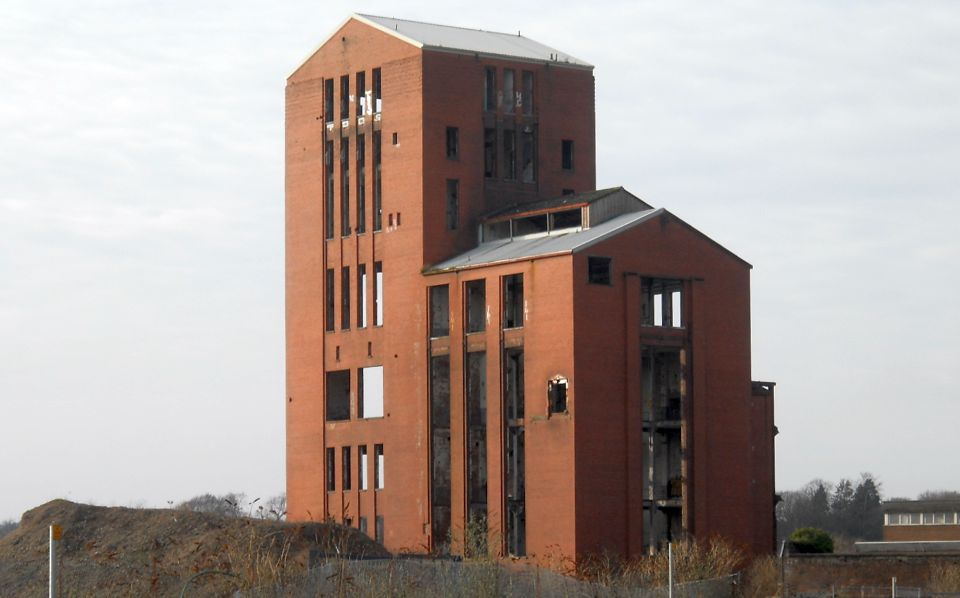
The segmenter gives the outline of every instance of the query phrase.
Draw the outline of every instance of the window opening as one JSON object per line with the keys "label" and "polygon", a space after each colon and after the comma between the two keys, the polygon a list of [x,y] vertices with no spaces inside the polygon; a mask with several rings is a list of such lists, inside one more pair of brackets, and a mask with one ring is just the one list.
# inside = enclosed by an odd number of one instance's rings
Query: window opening
{"label": "window opening", "polygon": [[574,228],[578,228],[582,226],[582,211],[579,207],[575,209],[556,212],[551,214],[551,230]]}
{"label": "window opening", "polygon": [[683,327],[682,313],[683,309],[683,284],[682,280],[669,279],[643,278],[642,283],[642,314],[643,324],[647,326],[679,328]]}
{"label": "window opening", "polygon": [[571,140],[562,140],[562,156],[561,162],[563,170],[573,170],[574,158],[574,142]]}
{"label": "window opening", "polygon": [[429,399],[430,403],[431,457],[432,461],[430,470],[432,551],[439,553],[449,552],[449,540],[451,525],[452,488],[451,483],[451,408],[450,355],[430,356],[429,365],[430,372]]}
{"label": "window opening", "polygon": [[430,286],[430,338],[436,338],[449,336],[449,294],[447,285]]}
{"label": "window opening", "polygon": [[448,127],[446,129],[446,155],[448,159],[454,159],[458,158],[459,150],[459,132],[457,127]]}
{"label": "window opening", "polygon": [[331,268],[326,269],[325,290],[325,331],[333,331],[335,323],[335,271]]}
{"label": "window opening", "polygon": [[346,491],[351,490],[352,484],[351,447],[347,446],[342,447],[341,465],[342,483],[342,490]]}
{"label": "window opening", "polygon": [[365,156],[365,135],[361,134],[357,136],[356,159],[357,183],[357,208],[356,229],[357,233],[364,233],[366,220],[366,198],[365,193],[366,189]]}
{"label": "window opening", "polygon": [[350,268],[345,266],[341,270],[341,330],[350,330],[351,320],[350,291]]}
{"label": "window opening", "polygon": [[515,76],[515,71],[512,69],[504,69],[503,73],[504,77],[503,92],[504,109],[506,113],[513,114],[516,103],[515,96],[515,88],[514,84]]}
{"label": "window opening", "polygon": [[496,177],[496,129],[490,128],[484,129],[484,176],[488,178],[492,178]]}
{"label": "window opening", "polygon": [[328,371],[326,377],[326,417],[327,421],[340,421],[350,419],[350,370]]}
{"label": "window opening", "polygon": [[335,448],[326,448],[326,490],[329,492],[335,491]]}
{"label": "window opening", "polygon": [[524,321],[523,274],[516,274],[503,277],[503,328],[506,329],[522,327]]}
{"label": "window opening", "polygon": [[[469,522],[481,524],[487,517],[487,492],[488,480],[487,457],[487,364],[486,353],[481,351],[466,353],[466,384],[467,456],[467,497]],[[479,529],[486,529],[484,524]]]}
{"label": "window opening", "polygon": [[324,157],[325,177],[324,200],[325,204],[324,213],[325,235],[326,239],[333,239],[335,229],[334,218],[334,160],[333,156],[334,152],[333,141],[325,141]]}
{"label": "window opening", "polygon": [[[367,449],[367,445],[360,445],[358,448],[358,466],[359,488],[362,492],[368,490],[368,478],[367,474],[368,468]],[[362,528],[365,532],[365,518],[361,517],[361,524]]]}
{"label": "window opening", "polygon": [[504,353],[504,401],[503,424],[505,429],[504,446],[505,465],[504,470],[504,484],[506,496],[506,523],[507,549],[508,553],[517,556],[525,556],[525,464],[524,395],[524,349],[506,349]]}
{"label": "window opening", "polygon": [[535,182],[536,178],[535,169],[536,153],[534,132],[532,127],[525,127],[522,134],[522,163],[523,167],[522,174],[522,182],[529,183]]}
{"label": "window opening", "polygon": [[334,102],[334,79],[326,79],[324,82],[324,110],[325,120],[327,123],[331,123],[335,121]]}
{"label": "window opening", "polygon": [[375,287],[374,300],[374,315],[375,313],[374,325],[379,326],[383,325],[383,296],[384,298],[382,262],[374,262],[374,272],[375,276],[374,283]]}
{"label": "window opening", "polygon": [[504,172],[504,178],[508,180],[512,180],[516,179],[516,131],[511,129],[504,129],[503,134]]}
{"label": "window opening", "polygon": [[562,190],[562,195],[565,196],[570,195],[574,195],[575,193],[574,189],[565,188],[563,189]]}
{"label": "window opening", "polygon": [[382,365],[363,368],[358,369],[358,418],[371,418],[384,417],[384,382]]}
{"label": "window opening", "polygon": [[392,135],[392,145],[396,146],[399,142],[399,139],[398,132],[393,132]]}
{"label": "window opening", "polygon": [[447,179],[446,208],[446,222],[447,230],[457,230],[459,222],[459,181],[455,179]]}
{"label": "window opening", "polygon": [[357,328],[364,328],[367,326],[368,308],[368,285],[366,268],[365,264],[358,264],[357,283]]}
{"label": "window opening", "polygon": [[484,109],[487,111],[492,111],[496,110],[496,71],[495,67],[485,67],[484,90]]}
{"label": "window opening", "polygon": [[382,444],[376,444],[375,447],[375,490],[381,490],[384,488],[384,449]]}
{"label": "window opening", "polygon": [[534,111],[534,73],[530,71],[523,71],[522,76],[523,89],[522,93],[523,115],[532,115]]}
{"label": "window opening", "polygon": [[611,265],[611,258],[605,257],[597,257],[591,256],[587,258],[588,264],[588,282],[591,284],[612,285]]}
{"label": "window opening", "polygon": [[376,538],[375,536],[376,541],[382,544],[384,541],[384,517],[381,515],[377,515],[375,520],[376,530],[375,529]]}
{"label": "window opening", "polygon": [[513,222],[513,236],[517,237],[521,236],[546,233],[548,230],[548,218],[546,213],[514,219]]}
{"label": "window opening", "polygon": [[356,115],[358,119],[366,113],[365,76],[365,72],[362,71],[355,74],[355,85],[357,102],[356,107]]}
{"label": "window opening", "polygon": [[481,332],[485,330],[486,320],[486,305],[485,296],[486,280],[482,280],[466,281],[465,286],[467,301],[467,333]]}
{"label": "window opening", "polygon": [[364,534],[368,535],[368,530],[367,517],[362,515],[359,519],[359,531]]}
{"label": "window opening", "polygon": [[379,114],[382,108],[381,79],[381,68],[375,68],[372,72],[372,87],[374,106],[375,112]]}
{"label": "window opening", "polygon": [[350,204],[349,200],[350,186],[349,180],[350,174],[350,157],[349,138],[341,138],[341,152],[340,159],[341,171],[340,175],[341,179],[341,236],[349,236],[351,232],[350,225]]}
{"label": "window opening", "polygon": [[563,413],[567,412],[567,401],[568,381],[562,377],[558,376],[548,381],[548,404],[550,413]]}
{"label": "window opening", "polygon": [[373,158],[374,170],[373,174],[374,178],[373,201],[373,227],[374,231],[380,231],[382,228],[382,201],[381,146],[381,132],[375,131],[373,134]]}
{"label": "window opening", "polygon": [[340,79],[340,116],[341,120],[345,120],[349,118],[349,94],[350,90],[349,83],[349,75],[343,75]]}

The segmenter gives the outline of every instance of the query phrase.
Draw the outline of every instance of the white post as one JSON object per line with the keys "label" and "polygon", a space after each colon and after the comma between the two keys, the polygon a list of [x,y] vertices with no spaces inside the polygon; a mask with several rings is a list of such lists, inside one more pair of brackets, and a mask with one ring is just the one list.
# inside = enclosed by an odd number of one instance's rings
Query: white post
{"label": "white post", "polygon": [[58,598],[59,594],[59,573],[57,548],[61,540],[62,534],[62,527],[56,523],[49,526],[49,598]]}
{"label": "white post", "polygon": [[892,576],[891,580],[891,584],[892,598],[896,598],[896,584],[897,578]]}
{"label": "white post", "polygon": [[673,563],[672,546],[672,542],[668,544],[668,597],[673,598]]}

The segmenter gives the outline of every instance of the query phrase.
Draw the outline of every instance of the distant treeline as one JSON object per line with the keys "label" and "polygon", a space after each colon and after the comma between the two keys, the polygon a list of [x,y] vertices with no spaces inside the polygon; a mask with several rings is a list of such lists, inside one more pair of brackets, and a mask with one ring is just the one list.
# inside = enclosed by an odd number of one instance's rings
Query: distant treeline
{"label": "distant treeline", "polygon": [[855,540],[878,540],[882,539],[881,483],[871,474],[864,472],[856,483],[844,478],[835,485],[820,479],[813,480],[800,489],[780,492],[781,499],[776,508],[778,533],[778,540],[786,539],[794,529],[804,527],[814,527],[828,531],[832,535]]}

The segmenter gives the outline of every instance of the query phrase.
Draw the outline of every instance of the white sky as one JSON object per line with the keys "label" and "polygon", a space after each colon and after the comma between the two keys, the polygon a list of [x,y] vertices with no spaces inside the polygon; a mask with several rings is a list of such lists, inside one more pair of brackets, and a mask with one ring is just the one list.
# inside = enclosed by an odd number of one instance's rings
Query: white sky
{"label": "white sky", "polygon": [[870,470],[882,480],[886,494],[912,495],[929,488],[960,488],[960,472],[949,457],[960,452],[957,349],[960,245],[955,232],[960,215],[960,4],[922,1],[556,2],[346,2],[6,0],[0,14],[0,521],[56,497],[102,504],[162,506],[204,492],[243,491],[252,497],[275,495],[284,489],[283,221],[283,99],[285,77],[352,11],[521,33],[596,64],[598,187],[620,185],[685,219],[752,263],[754,378],[777,381],[778,489],[796,488],[816,476],[832,480]]}

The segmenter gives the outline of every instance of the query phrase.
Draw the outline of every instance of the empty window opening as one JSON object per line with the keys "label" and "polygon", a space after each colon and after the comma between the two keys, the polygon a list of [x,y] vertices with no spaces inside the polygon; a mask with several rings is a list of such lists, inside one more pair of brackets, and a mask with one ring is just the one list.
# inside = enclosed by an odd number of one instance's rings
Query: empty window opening
{"label": "empty window opening", "polygon": [[484,88],[484,110],[489,111],[495,111],[497,106],[496,75],[496,67],[485,67]]}
{"label": "empty window opening", "polygon": [[504,484],[506,496],[506,523],[507,549],[508,553],[517,556],[525,556],[525,460],[524,405],[524,354],[522,349],[506,349],[504,353],[504,426],[505,430],[504,445],[505,466],[504,471]]}
{"label": "empty window opening", "polygon": [[341,466],[342,482],[341,486],[343,491],[351,490],[352,486],[351,447],[347,446],[342,447],[342,461]]}
{"label": "empty window opening", "polygon": [[547,213],[519,218],[513,220],[513,236],[516,237],[538,234],[544,234],[548,232],[548,220]]}
{"label": "empty window opening", "polygon": [[326,448],[326,491],[331,492],[336,490],[335,483],[335,448]]}
{"label": "empty window opening", "polygon": [[393,132],[392,135],[392,145],[397,146],[399,142],[399,139],[398,132]]}
{"label": "empty window opening", "polygon": [[[365,492],[368,488],[368,466],[367,445],[360,445],[358,448],[358,467],[359,489]],[[361,518],[361,524],[364,529],[365,527],[365,518]]]}
{"label": "empty window opening", "polygon": [[326,79],[324,82],[324,116],[326,122],[331,123],[335,121],[334,102],[334,79]]}
{"label": "empty window opening", "polygon": [[457,127],[446,127],[446,157],[449,159],[456,159],[459,155],[459,132]]}
{"label": "empty window opening", "polygon": [[516,131],[511,129],[504,129],[503,134],[504,172],[504,178],[508,180],[516,179]]}
{"label": "empty window opening", "polygon": [[348,138],[341,138],[341,147],[340,162],[341,170],[340,174],[341,178],[341,236],[349,236],[351,232],[350,225],[350,203],[349,199],[350,191],[350,151]]}
{"label": "empty window opening", "polygon": [[536,158],[535,135],[533,128],[528,126],[524,128],[522,135],[522,145],[521,149],[522,157],[522,181],[525,183],[532,183],[536,181]]}
{"label": "empty window opening", "polygon": [[326,417],[327,421],[340,421],[350,419],[350,370],[328,371],[326,377]]}
{"label": "empty window opening", "polygon": [[524,115],[532,115],[534,112],[534,73],[530,71],[523,71],[522,76],[522,80],[523,88],[521,101],[522,101]]}
{"label": "empty window opening", "polygon": [[483,227],[483,241],[487,242],[511,238],[512,225],[510,220],[502,220],[502,221],[485,224]]}
{"label": "empty window opening", "polygon": [[343,121],[349,118],[349,98],[350,94],[349,75],[345,75],[340,77],[340,117]]}
{"label": "empty window opening", "polygon": [[368,284],[366,268],[365,264],[358,265],[357,280],[357,324],[358,328],[365,328],[368,324],[367,320],[368,308]]}
{"label": "empty window opening", "polygon": [[350,277],[350,267],[343,267],[341,271],[341,329],[346,330],[350,329],[351,322]]}
{"label": "empty window opening", "polygon": [[381,132],[375,131],[373,134],[373,160],[374,170],[373,174],[374,178],[373,199],[373,231],[380,231],[382,228],[382,197],[381,164]]}
{"label": "empty window opening", "polygon": [[551,214],[551,230],[579,228],[582,226],[582,211],[579,207],[575,209],[556,212]]}
{"label": "empty window opening", "polygon": [[446,222],[447,230],[457,230],[459,223],[459,181],[455,179],[448,179],[446,193]]}
{"label": "empty window opening", "polygon": [[364,534],[368,534],[368,530],[367,517],[362,515],[359,519],[359,531]]}
{"label": "empty window opening", "polygon": [[503,93],[504,109],[507,114],[514,114],[516,102],[515,95],[515,71],[511,69],[504,69],[503,74],[504,78],[503,87]]}
{"label": "empty window opening", "polygon": [[496,154],[496,140],[497,136],[496,129],[490,128],[484,129],[484,176],[488,178],[492,178],[496,177],[496,163],[497,159]]}
{"label": "empty window opening", "polygon": [[447,285],[430,286],[429,305],[430,303],[430,338],[436,338],[449,336],[449,294]]}
{"label": "empty window opening", "polygon": [[562,195],[565,196],[570,195],[574,195],[575,193],[574,189],[565,188],[563,189],[562,190]]}
{"label": "empty window opening", "polygon": [[551,413],[567,413],[567,402],[568,382],[564,377],[557,376],[549,381],[547,390],[549,411]]}
{"label": "empty window opening", "polygon": [[335,273],[334,269],[331,268],[326,270],[324,300],[325,298],[325,331],[333,331],[335,323]]}
{"label": "empty window opening", "polygon": [[376,528],[375,531],[376,536],[375,537],[376,541],[382,544],[384,541],[384,517],[381,515],[377,515],[375,521]]}
{"label": "empty window opening", "polygon": [[524,311],[523,278],[523,274],[516,274],[514,275],[506,276],[502,278],[503,290],[503,328],[506,329],[523,327],[524,321]]}
{"label": "empty window opening", "polygon": [[365,140],[365,135],[361,134],[357,136],[356,158],[357,194],[357,208],[356,227],[357,233],[364,233],[366,220],[366,183],[365,156],[366,147]]}
{"label": "empty window opening", "polygon": [[[487,487],[488,483],[487,454],[487,361],[485,352],[469,352],[466,356],[466,397],[467,443],[467,496],[469,520],[473,523],[483,522],[487,517]],[[479,529],[485,529],[486,525],[480,525]]]}
{"label": "empty window opening", "polygon": [[451,527],[452,488],[451,483],[451,413],[450,360],[449,355],[430,357],[430,383],[429,387],[431,443],[431,464],[430,475],[431,497],[431,519],[432,551],[439,553],[448,553]]}
{"label": "empty window opening", "polygon": [[573,170],[574,158],[574,142],[571,140],[561,140],[562,149],[561,164],[563,170]]}
{"label": "empty window opening", "polygon": [[384,449],[382,444],[375,444],[375,482],[374,486],[376,490],[382,490],[384,487]]}
{"label": "empty window opening", "polygon": [[365,72],[362,71],[355,74],[355,85],[357,102],[356,109],[356,116],[359,118],[364,116],[367,107],[366,105]]}
{"label": "empty window opening", "polygon": [[467,333],[473,333],[485,331],[486,323],[486,302],[485,298],[486,280],[473,280],[465,283],[465,292],[467,300],[466,318],[467,322]]}
{"label": "empty window opening", "polygon": [[591,256],[587,258],[588,266],[588,283],[592,284],[611,285],[612,283],[611,265],[612,261],[609,257],[597,257]]}
{"label": "empty window opening", "polygon": [[682,316],[683,306],[683,284],[681,280],[646,278],[642,280],[642,314],[643,324],[647,326],[681,328],[683,324]]}
{"label": "empty window opening", "polygon": [[372,93],[374,105],[374,111],[379,114],[382,110],[381,76],[381,68],[375,68],[372,72]]}
{"label": "empty window opening", "polygon": [[326,141],[324,153],[324,167],[325,172],[324,203],[325,207],[324,212],[325,238],[330,239],[334,237],[335,228],[334,211],[335,202],[334,189],[334,146],[333,141]]}
{"label": "empty window opening", "polygon": [[384,293],[382,262],[374,262],[374,271],[375,275],[374,282],[375,287],[374,296],[374,326],[382,326],[384,319],[383,313],[384,305],[383,303]]}
{"label": "empty window opening", "polygon": [[358,418],[371,418],[384,417],[384,382],[382,366],[362,367],[358,372]]}

